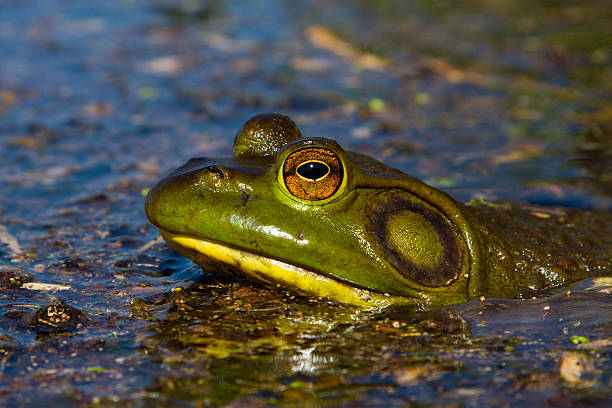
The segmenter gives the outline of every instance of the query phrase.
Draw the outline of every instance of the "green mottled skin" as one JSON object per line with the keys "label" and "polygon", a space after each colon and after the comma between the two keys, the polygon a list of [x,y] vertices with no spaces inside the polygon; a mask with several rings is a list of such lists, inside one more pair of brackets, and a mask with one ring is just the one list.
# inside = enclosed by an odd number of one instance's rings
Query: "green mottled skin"
{"label": "green mottled skin", "polygon": [[612,269],[612,216],[609,211],[581,211],[576,209],[544,208],[534,208],[510,204],[496,207],[484,205],[472,206],[463,206],[463,210],[485,244],[483,250],[482,259],[488,273],[483,275],[484,285],[487,289],[483,294],[489,297],[526,297],[535,295],[540,291],[553,287],[560,287],[590,276],[609,276]]}
{"label": "green mottled skin", "polygon": [[[589,276],[610,274],[612,253],[610,240],[612,220],[609,213],[598,214],[567,210],[522,209],[511,206],[464,205],[416,179],[364,155],[344,151],[335,142],[324,139],[303,139],[292,121],[283,115],[267,114],[250,119],[236,136],[233,159],[193,159],[159,182],[149,193],[146,203],[147,217],[162,230],[212,241],[298,266],[349,285],[374,292],[415,299],[423,307],[464,302],[479,296],[508,298],[531,296],[539,291],[568,284]],[[298,147],[311,144],[336,151],[346,170],[346,185],[329,200],[310,202],[292,197],[279,182],[279,170],[287,156]],[[415,208],[422,213],[410,213]]]}

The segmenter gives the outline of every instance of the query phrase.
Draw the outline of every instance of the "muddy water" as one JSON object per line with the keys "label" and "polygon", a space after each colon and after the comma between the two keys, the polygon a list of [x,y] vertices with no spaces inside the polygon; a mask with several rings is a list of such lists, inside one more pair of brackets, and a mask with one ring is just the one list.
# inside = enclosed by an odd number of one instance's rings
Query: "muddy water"
{"label": "muddy water", "polygon": [[604,210],[610,209],[611,57],[610,7],[607,1],[541,3],[517,2],[329,2],[115,1],[90,4],[65,1],[4,1],[0,1],[0,381],[0,406],[28,406],[47,404],[75,405],[280,406],[409,406],[413,405],[484,406],[607,406],[611,397],[610,339],[612,335],[612,304],[603,281],[592,281],[536,299],[510,300],[487,299],[418,315],[400,310],[371,313],[348,309],[323,299],[303,298],[203,271],[159,243],[143,212],[144,191],[156,180],[194,155],[230,155],[233,135],[245,119],[261,111],[279,111],[294,117],[305,135],[335,138],[346,148],[373,155],[448,192],[460,200],[514,198],[533,204]]}

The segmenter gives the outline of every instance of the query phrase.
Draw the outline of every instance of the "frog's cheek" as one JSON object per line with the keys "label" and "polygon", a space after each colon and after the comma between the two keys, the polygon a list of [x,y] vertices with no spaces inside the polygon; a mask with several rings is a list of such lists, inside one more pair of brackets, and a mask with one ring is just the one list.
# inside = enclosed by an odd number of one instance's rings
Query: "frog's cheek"
{"label": "frog's cheek", "polygon": [[398,190],[389,190],[374,196],[369,204],[371,217],[370,230],[374,241],[385,256],[399,273],[411,282],[427,287],[434,288],[448,286],[457,280],[459,276],[469,270],[469,262],[468,249],[460,231],[453,223],[438,210],[409,194]]}

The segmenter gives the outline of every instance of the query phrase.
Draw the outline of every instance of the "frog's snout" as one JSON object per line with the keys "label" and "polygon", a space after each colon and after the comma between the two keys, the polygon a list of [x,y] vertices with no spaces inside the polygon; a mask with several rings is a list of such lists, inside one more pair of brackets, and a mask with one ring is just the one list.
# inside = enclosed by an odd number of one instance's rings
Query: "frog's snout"
{"label": "frog's snout", "polygon": [[184,193],[187,187],[185,182],[192,182],[184,176],[169,177],[162,180],[154,185],[149,191],[145,200],[145,212],[147,217],[151,223],[160,228],[167,228],[167,223],[169,219],[177,217],[183,212],[182,209],[186,203]]}
{"label": "frog's snout", "polygon": [[159,227],[159,223],[156,221],[156,217],[158,205],[161,196],[161,192],[160,183],[155,184],[149,191],[146,197],[145,202],[145,213],[150,222],[155,225]]}
{"label": "frog's snout", "polygon": [[149,191],[145,200],[145,212],[150,222],[159,228],[171,229],[179,218],[184,218],[194,211],[188,211],[189,207],[193,210],[195,202],[204,202],[206,206],[213,206],[209,201],[214,194],[220,191],[229,191],[233,189],[239,192],[239,187],[232,182],[235,177],[235,170],[222,164],[212,164],[204,158],[191,159],[184,165],[156,184]]}

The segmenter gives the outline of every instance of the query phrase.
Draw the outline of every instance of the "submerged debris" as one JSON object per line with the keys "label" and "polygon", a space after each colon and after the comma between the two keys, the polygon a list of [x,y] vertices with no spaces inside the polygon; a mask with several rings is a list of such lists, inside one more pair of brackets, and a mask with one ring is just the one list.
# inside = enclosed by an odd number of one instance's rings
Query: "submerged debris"
{"label": "submerged debris", "polygon": [[81,327],[84,321],[84,313],[78,309],[73,307],[62,301],[58,301],[38,310],[33,319],[32,325],[44,330],[49,330],[53,331],[58,330],[71,330]]}

